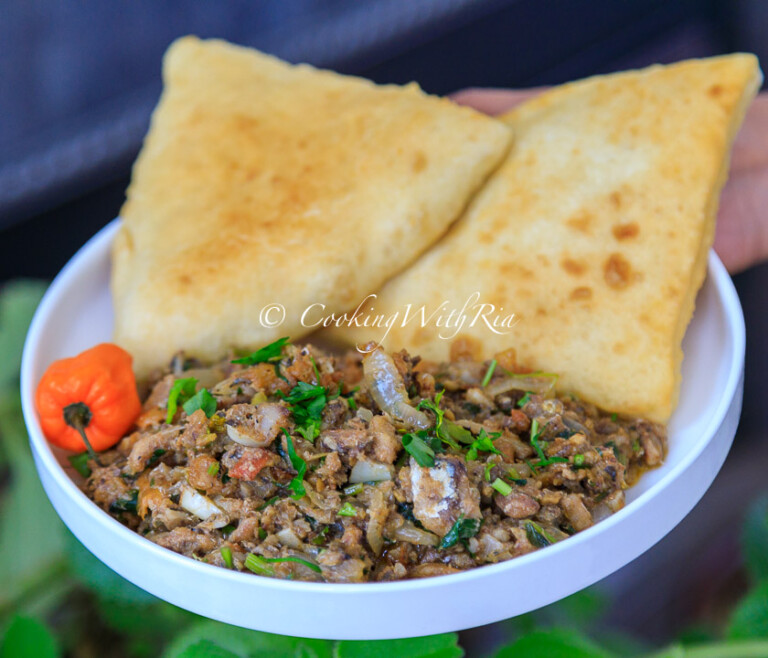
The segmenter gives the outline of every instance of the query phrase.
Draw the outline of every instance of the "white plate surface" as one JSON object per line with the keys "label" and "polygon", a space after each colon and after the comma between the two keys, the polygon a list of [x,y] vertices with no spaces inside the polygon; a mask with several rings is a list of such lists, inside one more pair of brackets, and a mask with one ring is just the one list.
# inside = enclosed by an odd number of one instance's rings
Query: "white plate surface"
{"label": "white plate surface", "polygon": [[49,446],[41,432],[34,407],[34,389],[46,367],[55,359],[72,355],[112,337],[112,310],[109,289],[109,249],[118,224],[117,219],[88,242],[58,275],[38,308],[25,344],[21,377],[22,401],[34,457],[44,488],[61,518],[86,547],[111,568],[140,587],[180,607],[230,624],[287,635],[334,639],[378,639],[408,637],[464,629],[519,615],[555,601],[598,581],[637,557],[668,533],[690,511],[712,482],[730,449],[741,409],[745,336],[741,308],[730,278],[714,253],[710,254],[707,280],[698,297],[696,313],[684,340],[683,386],[679,405],[669,425],[669,454],[664,466],[644,475],[636,486],[628,491],[626,507],[605,521],[560,543],[510,561],[448,576],[391,583],[355,584],[320,584],[279,580],[226,570],[192,560],[160,547],[121,525],[89,500],[72,481],[64,453]]}

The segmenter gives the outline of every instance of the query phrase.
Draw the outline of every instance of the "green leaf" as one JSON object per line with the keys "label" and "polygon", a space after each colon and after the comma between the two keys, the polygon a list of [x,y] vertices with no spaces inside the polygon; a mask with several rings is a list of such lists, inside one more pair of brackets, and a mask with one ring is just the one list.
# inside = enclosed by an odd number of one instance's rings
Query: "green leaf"
{"label": "green leaf", "polygon": [[[163,658],[201,658],[211,656],[236,656],[240,658],[294,658],[298,656],[309,658],[332,658],[334,642],[277,635],[248,630],[209,620],[205,620],[194,624],[178,636],[165,651]],[[198,653],[206,648],[210,653]],[[211,653],[215,650],[220,653]]]}
{"label": "green leaf", "polygon": [[479,451],[489,452],[497,454],[502,454],[493,444],[493,441],[497,439],[501,436],[501,432],[495,432],[489,435],[486,432],[484,428],[481,428],[478,438],[473,441],[466,455],[466,460],[476,460]]}
{"label": "green leaf", "polygon": [[611,658],[612,654],[604,650],[590,640],[574,630],[553,629],[545,631],[535,631],[520,638],[513,644],[503,648],[496,654],[496,658]]}
{"label": "green leaf", "polygon": [[217,400],[211,395],[207,389],[201,388],[198,392],[186,401],[183,405],[183,409],[188,416],[199,409],[203,410],[207,418],[211,418],[217,409]]}
{"label": "green leaf", "polygon": [[435,463],[435,452],[421,437],[413,433],[409,433],[402,436],[401,441],[405,451],[413,457],[419,466],[424,467],[432,467]]}
{"label": "green leaf", "polygon": [[757,581],[763,580],[768,581],[768,495],[764,495],[749,506],[742,533],[742,542],[745,564],[751,576]]}
{"label": "green leaf", "polygon": [[[10,483],[5,491],[0,509],[0,554],[6,559],[0,560],[0,612],[19,600],[51,587],[54,580],[63,575],[65,568],[63,536],[64,527],[44,493],[33,462],[21,411],[18,390],[12,390],[0,395],[0,439],[10,464]],[[19,538],[23,538],[23,550],[20,550]]]}
{"label": "green leaf", "polygon": [[23,345],[29,325],[36,309],[47,287],[46,283],[41,281],[21,279],[5,284],[0,292],[0,356],[0,387],[4,387],[14,383],[18,379]]}
{"label": "green leaf", "polygon": [[729,624],[727,634],[730,639],[768,638],[768,580],[754,589],[741,601],[732,614]]}
{"label": "green leaf", "polygon": [[294,492],[293,499],[297,500],[306,495],[306,490],[304,486],[303,479],[307,469],[307,465],[305,460],[298,456],[295,450],[292,438],[285,428],[281,428],[286,437],[287,449],[289,459],[293,468],[297,471],[297,475],[291,480],[289,486]]}
{"label": "green leaf", "polygon": [[484,389],[487,386],[491,379],[497,365],[497,360],[493,359],[490,364],[488,368],[482,381],[481,385]]}
{"label": "green leaf", "polygon": [[371,641],[338,641],[334,658],[458,658],[464,655],[463,651],[458,645],[458,635],[453,632],[439,635],[395,640]]}
{"label": "green leaf", "polygon": [[525,521],[524,526],[527,537],[531,544],[539,548],[545,547],[555,543],[557,541],[539,525],[535,522],[531,521]]}
{"label": "green leaf", "polygon": [[172,422],[177,410],[179,404],[183,405],[187,401],[194,396],[198,380],[192,377],[175,380],[170,390],[168,397],[166,423],[169,424]]}
{"label": "green leaf", "polygon": [[233,360],[232,363],[236,364],[253,365],[267,362],[272,363],[280,359],[283,348],[290,343],[290,337],[283,337],[270,344],[257,350],[249,355],[245,357]]}
{"label": "green leaf", "polygon": [[480,528],[481,524],[481,520],[477,519],[465,519],[463,514],[461,514],[449,531],[443,538],[438,547],[440,549],[446,549],[451,547],[459,541],[464,541],[476,535]]}
{"label": "green leaf", "polygon": [[57,658],[61,653],[55,638],[44,624],[35,619],[16,615],[12,620],[5,633],[0,648],[0,658]]}
{"label": "green leaf", "polygon": [[326,389],[320,385],[315,385],[299,381],[287,396],[278,390],[278,394],[291,405],[293,419],[296,424],[298,432],[307,440],[311,442],[319,436],[322,419],[322,413],[328,401]]}

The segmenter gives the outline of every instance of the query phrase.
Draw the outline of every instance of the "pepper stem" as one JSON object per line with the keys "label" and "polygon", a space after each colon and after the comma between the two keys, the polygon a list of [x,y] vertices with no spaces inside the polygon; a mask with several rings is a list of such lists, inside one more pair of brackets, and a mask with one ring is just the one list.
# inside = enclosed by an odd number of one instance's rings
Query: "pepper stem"
{"label": "pepper stem", "polygon": [[99,466],[102,466],[97,454],[91,445],[89,440],[86,435],[85,429],[89,424],[92,418],[92,414],[88,406],[82,402],[77,402],[65,406],[63,410],[63,415],[65,423],[77,431],[80,435],[92,460]]}

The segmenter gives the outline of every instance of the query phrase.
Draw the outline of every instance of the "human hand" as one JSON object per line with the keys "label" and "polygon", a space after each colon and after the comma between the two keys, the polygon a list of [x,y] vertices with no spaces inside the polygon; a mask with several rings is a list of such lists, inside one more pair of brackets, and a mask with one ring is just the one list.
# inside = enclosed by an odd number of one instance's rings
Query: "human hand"
{"label": "human hand", "polygon": [[[759,94],[748,110],[745,120],[734,144],[729,178],[721,195],[714,248],[730,273],[736,273],[768,259],[768,92]],[[470,89],[459,91],[451,96],[458,104],[470,106],[490,115],[501,114],[544,90],[540,88],[523,90],[481,89]]]}

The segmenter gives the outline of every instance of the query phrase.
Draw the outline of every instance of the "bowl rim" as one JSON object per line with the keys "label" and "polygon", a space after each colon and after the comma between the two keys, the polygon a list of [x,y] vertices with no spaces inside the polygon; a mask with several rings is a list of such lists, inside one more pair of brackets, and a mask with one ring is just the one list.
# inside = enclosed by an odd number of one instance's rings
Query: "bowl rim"
{"label": "bowl rim", "polygon": [[695,445],[668,473],[618,512],[562,542],[504,561],[442,576],[380,583],[323,583],[284,580],[266,577],[254,578],[255,574],[226,569],[194,560],[158,545],[126,527],[100,508],[84,494],[59,464],[40,428],[34,404],[36,383],[32,378],[38,364],[37,346],[42,332],[49,320],[59,295],[81,271],[105,256],[120,225],[120,218],[116,218],[84,244],[57,275],[42,298],[30,325],[24,345],[21,369],[21,396],[24,419],[38,466],[44,468],[62,490],[72,497],[80,511],[89,516],[92,521],[139,551],[149,551],[162,560],[168,560],[179,568],[215,576],[223,582],[263,589],[330,595],[392,593],[443,588],[525,567],[541,559],[543,554],[550,558],[611,529],[625,517],[663,493],[703,452],[723,422],[739,385],[744,361],[746,339],[743,312],[734,286],[724,266],[713,250],[709,251],[707,274],[715,286],[718,300],[723,308],[724,326],[730,339],[723,342],[731,348],[723,392],[710,414],[709,421]]}

